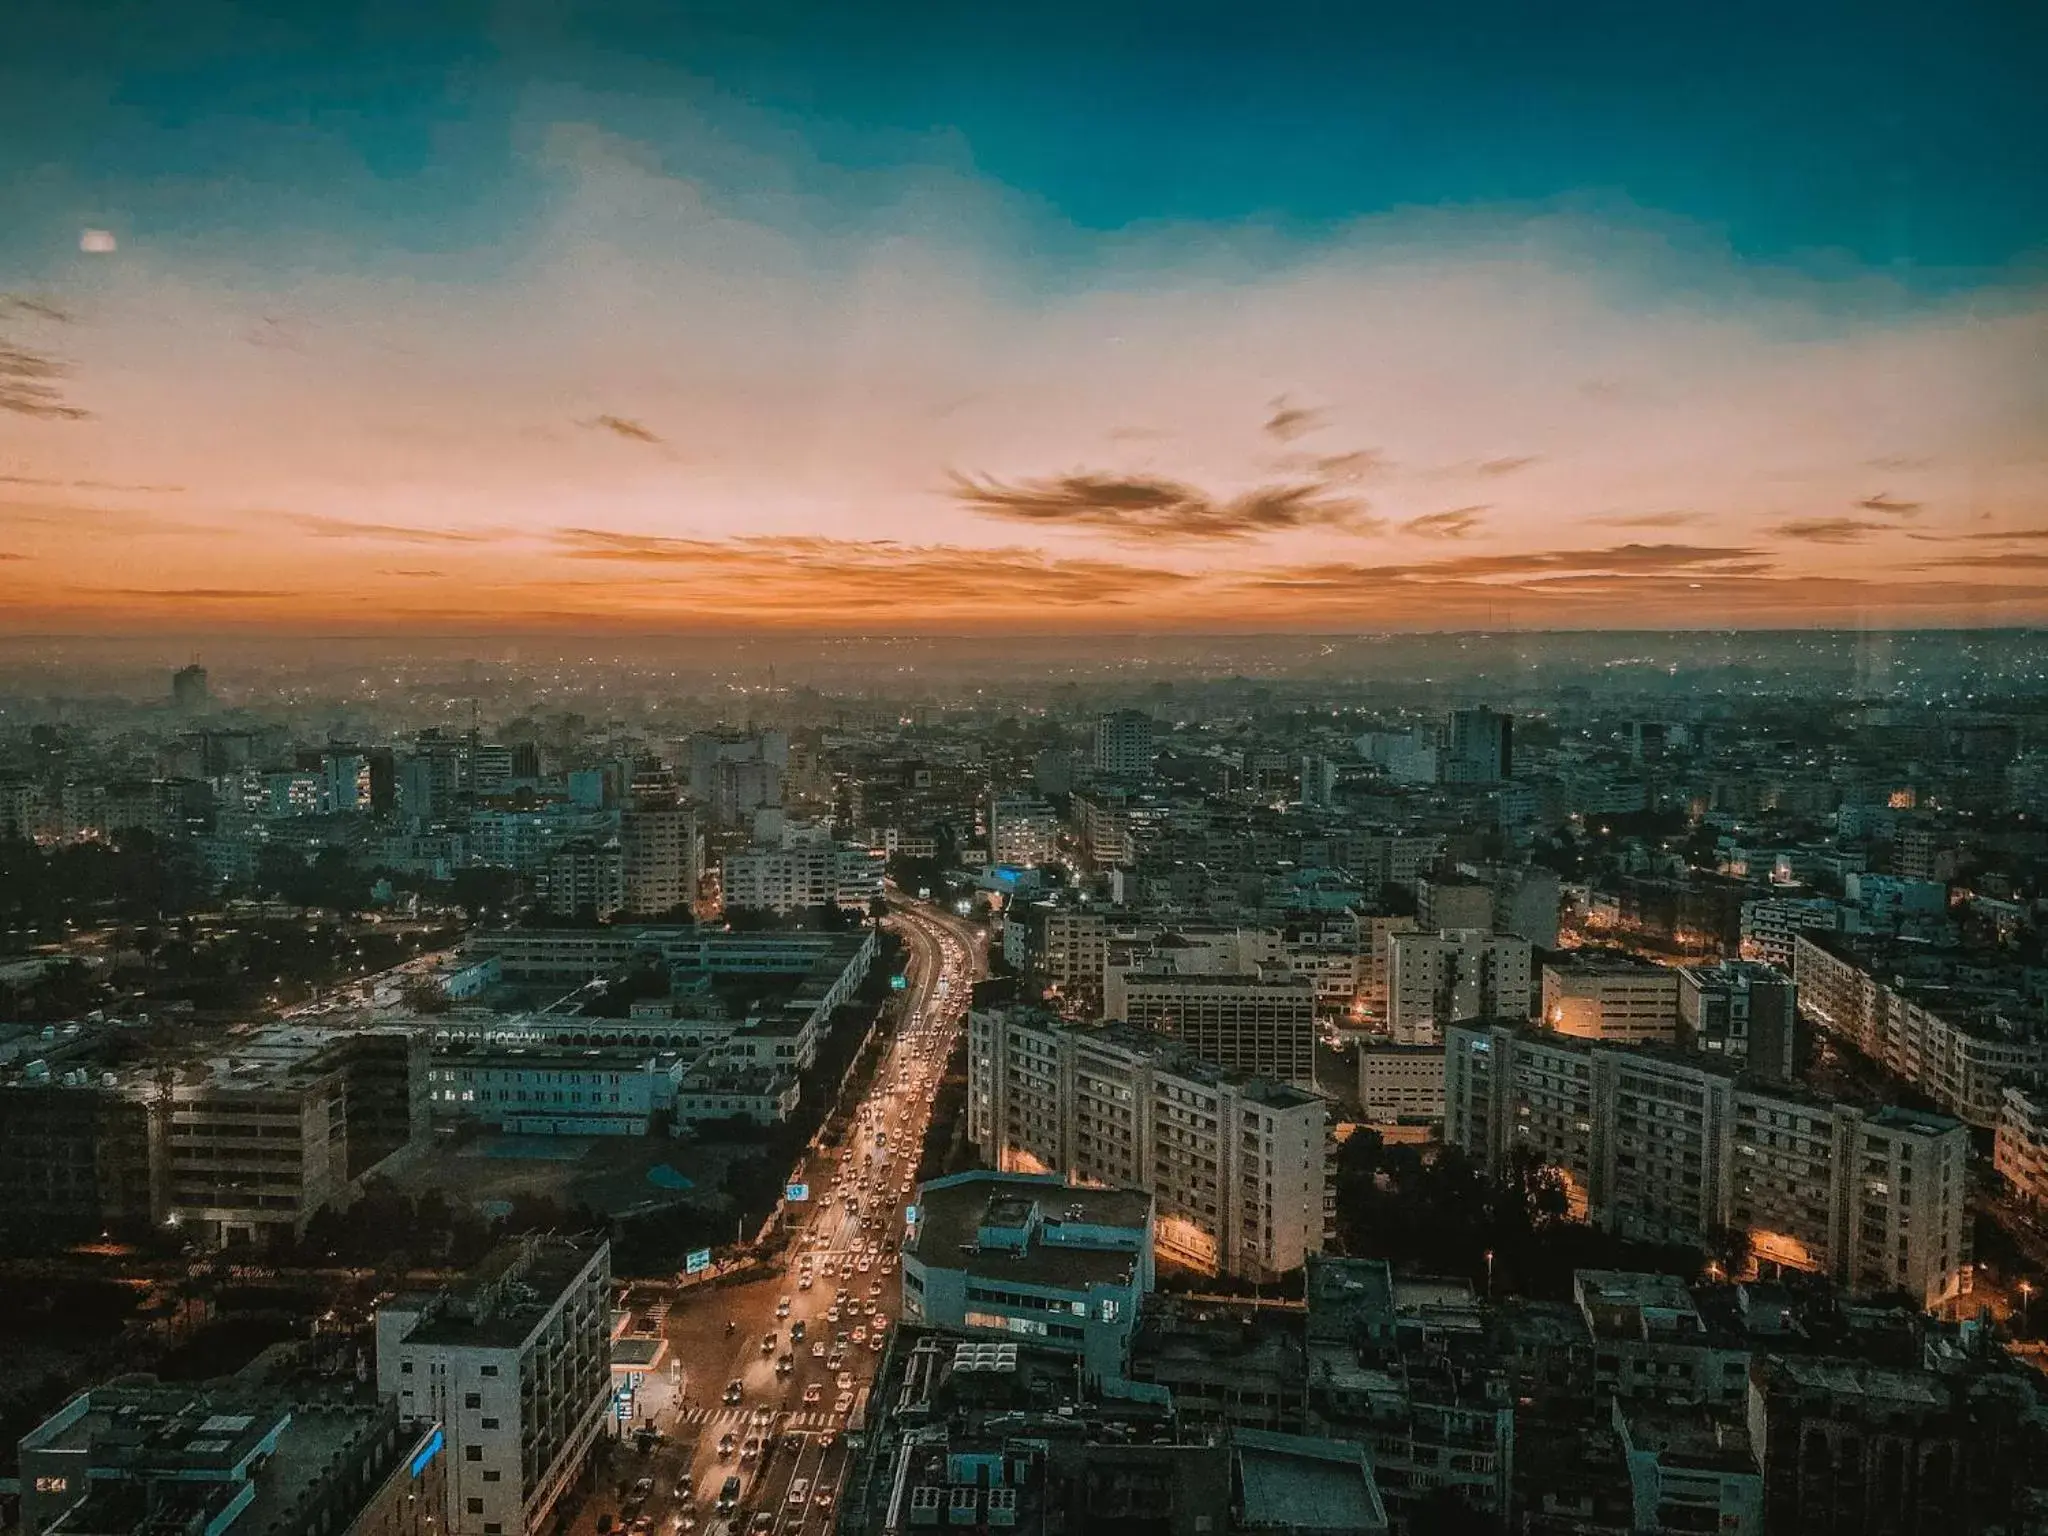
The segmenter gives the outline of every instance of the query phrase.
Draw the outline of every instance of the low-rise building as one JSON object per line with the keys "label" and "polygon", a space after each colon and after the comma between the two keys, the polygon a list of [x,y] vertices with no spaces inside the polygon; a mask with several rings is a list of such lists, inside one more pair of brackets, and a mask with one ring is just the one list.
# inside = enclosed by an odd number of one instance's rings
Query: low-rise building
{"label": "low-rise building", "polygon": [[1550,1029],[1577,1038],[1625,1045],[1676,1042],[1679,1031],[1679,972],[1633,954],[1615,950],[1582,950],[1560,954],[1542,965],[1538,1018]]}
{"label": "low-rise building", "polygon": [[1375,1125],[1440,1125],[1444,1116],[1444,1047],[1440,1045],[1405,1045],[1369,1040],[1359,1044],[1359,1094],[1364,1120]]}
{"label": "low-rise building", "polygon": [[916,1221],[901,1251],[903,1315],[908,1322],[944,1327],[976,1336],[1025,1340],[1077,1355],[1090,1375],[1102,1381],[1127,1375],[1130,1339],[1153,1283],[1153,1200],[1141,1191],[1077,1186],[1056,1177],[971,1171],[927,1183],[919,1189]]}

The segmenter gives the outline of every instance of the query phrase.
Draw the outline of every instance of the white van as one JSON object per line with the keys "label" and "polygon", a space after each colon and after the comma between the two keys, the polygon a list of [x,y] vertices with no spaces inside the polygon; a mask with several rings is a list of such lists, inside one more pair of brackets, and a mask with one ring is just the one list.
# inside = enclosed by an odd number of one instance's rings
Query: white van
{"label": "white van", "polygon": [[796,1507],[804,1506],[808,1502],[811,1485],[809,1479],[797,1478],[790,1486],[786,1502],[789,1506]]}

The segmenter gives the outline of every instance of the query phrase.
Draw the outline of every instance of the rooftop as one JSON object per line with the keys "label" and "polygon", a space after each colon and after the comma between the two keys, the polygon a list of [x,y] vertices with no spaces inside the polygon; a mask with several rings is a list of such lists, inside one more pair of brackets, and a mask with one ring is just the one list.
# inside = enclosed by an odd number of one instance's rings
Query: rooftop
{"label": "rooftop", "polygon": [[1082,1288],[1094,1285],[1126,1285],[1134,1281],[1152,1212],[1152,1197],[1139,1191],[1071,1187],[1057,1177],[970,1173],[928,1183],[919,1190],[919,1224],[906,1252],[929,1267],[962,1269],[969,1273],[1047,1287]]}
{"label": "rooftop", "polygon": [[554,1237],[502,1243],[461,1279],[434,1295],[398,1300],[393,1310],[417,1310],[424,1314],[419,1324],[404,1337],[407,1344],[500,1349],[520,1345],[534,1332],[586,1268],[608,1251],[605,1244],[594,1245]]}

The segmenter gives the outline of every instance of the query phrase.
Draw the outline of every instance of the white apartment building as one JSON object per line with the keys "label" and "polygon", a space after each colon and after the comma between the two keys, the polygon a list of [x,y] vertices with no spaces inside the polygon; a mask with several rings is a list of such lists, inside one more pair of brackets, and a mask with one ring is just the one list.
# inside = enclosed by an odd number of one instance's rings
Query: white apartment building
{"label": "white apartment building", "polygon": [[1576,1214],[1633,1239],[1700,1244],[1722,1230],[1746,1230],[1757,1261],[1829,1275],[1857,1296],[1903,1291],[1931,1308],[1969,1288],[1967,1129],[1953,1118],[1896,1108],[1873,1110],[1742,1080],[1724,1063],[1667,1052],[1617,1047],[1503,1025],[1453,1026],[1445,1046],[1445,1141],[1501,1172],[1519,1155],[1533,1155],[1564,1175]]}
{"label": "white apartment building", "polygon": [[1059,815],[1050,803],[1036,797],[1018,796],[999,796],[992,801],[989,810],[989,853],[992,864],[1031,868],[1051,862],[1057,850]]}
{"label": "white apartment building", "polygon": [[1392,933],[1388,940],[1388,1024],[1395,1044],[1428,1045],[1440,1043],[1448,1024],[1472,1019],[1528,1016],[1533,951],[1527,940],[1478,928],[1432,932]]}
{"label": "white apartment building", "polygon": [[1900,1079],[1922,1090],[1945,1110],[1982,1129],[1995,1129],[2003,1115],[2007,1087],[2037,1087],[2048,1081],[2048,1032],[2039,1019],[2020,1016],[2018,1002],[1974,998],[1957,990],[1878,980],[1854,954],[1809,933],[1796,939],[1793,966],[1800,1015],[1823,1031],[1852,1045]]}
{"label": "white apartment building", "polygon": [[721,869],[722,896],[725,907],[763,909],[783,914],[826,904],[862,911],[883,893],[886,858],[878,849],[807,838],[778,847],[750,848],[727,855]]}
{"label": "white apartment building", "polygon": [[1323,1246],[1329,1195],[1325,1104],[1320,1097],[1269,1081],[1218,1070],[1174,1044],[1128,1027],[1069,1026],[1036,1010],[975,1011],[969,1022],[969,1135],[988,1164],[1005,1172],[1057,1173],[1075,1183],[1149,1191],[1157,1203],[1156,1241],[1160,1255],[1205,1272],[1264,1281],[1297,1267]]}
{"label": "white apartment building", "polygon": [[685,1067],[681,1056],[657,1056],[629,1048],[590,1046],[570,1051],[544,1044],[457,1044],[438,1050],[428,1071],[430,1100],[435,1116],[445,1120],[474,1120],[514,1135],[647,1135],[655,1112],[671,1108]]}
{"label": "white apartment building", "polygon": [[1564,954],[1542,966],[1539,1017],[1549,1028],[1573,1037],[1617,1044],[1673,1043],[1679,1038],[1679,972],[1621,951],[1579,951]]}
{"label": "white apartment building", "polygon": [[577,841],[559,849],[547,861],[544,877],[546,904],[550,914],[567,917],[590,913],[603,920],[622,909],[625,897],[624,864],[620,848],[614,843],[602,845]]}
{"label": "white apartment building", "polygon": [[1155,754],[1152,719],[1140,711],[1121,710],[1098,717],[1094,739],[1094,767],[1098,774],[1115,777],[1142,777],[1150,772]]}
{"label": "white apartment building", "polygon": [[2018,1088],[2009,1088],[2004,1091],[2002,1112],[1994,1136],[1994,1170],[2014,1199],[2036,1209],[2048,1204],[2048,1095]]}
{"label": "white apartment building", "polygon": [[1133,974],[1125,977],[1123,1019],[1134,1027],[1173,1037],[1194,1056],[1231,1071],[1313,1090],[1315,1083],[1316,1020],[1314,983],[1306,976]]}
{"label": "white apartment building", "polygon": [[1441,1123],[1445,1112],[1445,1053],[1442,1045],[1398,1044],[1368,1041],[1359,1046],[1359,1091],[1364,1121],[1378,1125],[1423,1125]]}
{"label": "white apartment building", "polygon": [[611,1403],[609,1243],[586,1244],[557,1238],[530,1238],[501,1246],[460,1281],[436,1294],[400,1296],[378,1310],[375,1329],[379,1395],[397,1399],[402,1416],[440,1420],[446,1435],[446,1531],[452,1536],[528,1536],[542,1531],[587,1464]]}
{"label": "white apartment building", "polygon": [[1800,934],[1815,931],[1834,931],[1840,927],[1844,908],[1828,897],[1770,897],[1742,903],[1740,918],[1740,952],[1743,959],[1759,961],[1788,971],[1792,965],[1796,940]]}

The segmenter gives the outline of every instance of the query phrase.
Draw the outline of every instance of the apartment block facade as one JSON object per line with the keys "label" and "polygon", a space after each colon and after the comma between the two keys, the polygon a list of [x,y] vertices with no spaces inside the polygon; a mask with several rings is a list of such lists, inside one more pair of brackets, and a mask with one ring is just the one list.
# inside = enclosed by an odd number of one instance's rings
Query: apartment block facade
{"label": "apartment block facade", "polygon": [[1647,1241],[1704,1243],[1727,1231],[1746,1232],[1757,1260],[1829,1275],[1857,1295],[1904,1292],[1931,1307],[1969,1287],[1967,1183],[1968,1131],[1952,1117],[1893,1108],[1868,1109],[1757,1083],[1716,1062],[1675,1052],[1602,1046],[1508,1024],[1453,1027],[1446,1044],[1446,1141],[1498,1171],[1525,1154],[1556,1168],[1565,1180],[1576,1212],[1602,1227]]}
{"label": "apartment block facade", "polygon": [[1195,1057],[1216,1064],[1227,1071],[1312,1089],[1315,1083],[1316,995],[1312,978],[1296,975],[1133,975],[1124,981],[1124,1021],[1137,1028],[1173,1037]]}
{"label": "apartment block facade", "polygon": [[969,1026],[968,1134],[989,1165],[1005,1172],[1056,1173],[1079,1183],[1148,1191],[1158,1203],[1156,1236],[1161,1256],[1206,1272],[1263,1280],[1294,1269],[1323,1245],[1329,1195],[1325,1101],[1276,1082],[1219,1070],[1172,1042],[1128,1027],[1072,1027],[1040,1011],[1014,1009],[973,1012]]}
{"label": "apartment block facade", "polygon": [[1478,928],[1395,934],[1389,936],[1388,1023],[1395,1043],[1406,1045],[1440,1044],[1448,1024],[1472,1019],[1527,1016],[1530,994],[1532,950],[1527,940]]}
{"label": "apartment block facade", "polygon": [[1622,951],[1581,951],[1565,953],[1542,966],[1539,1016],[1547,1026],[1565,1035],[1614,1044],[1672,1043],[1678,1038],[1678,971]]}

